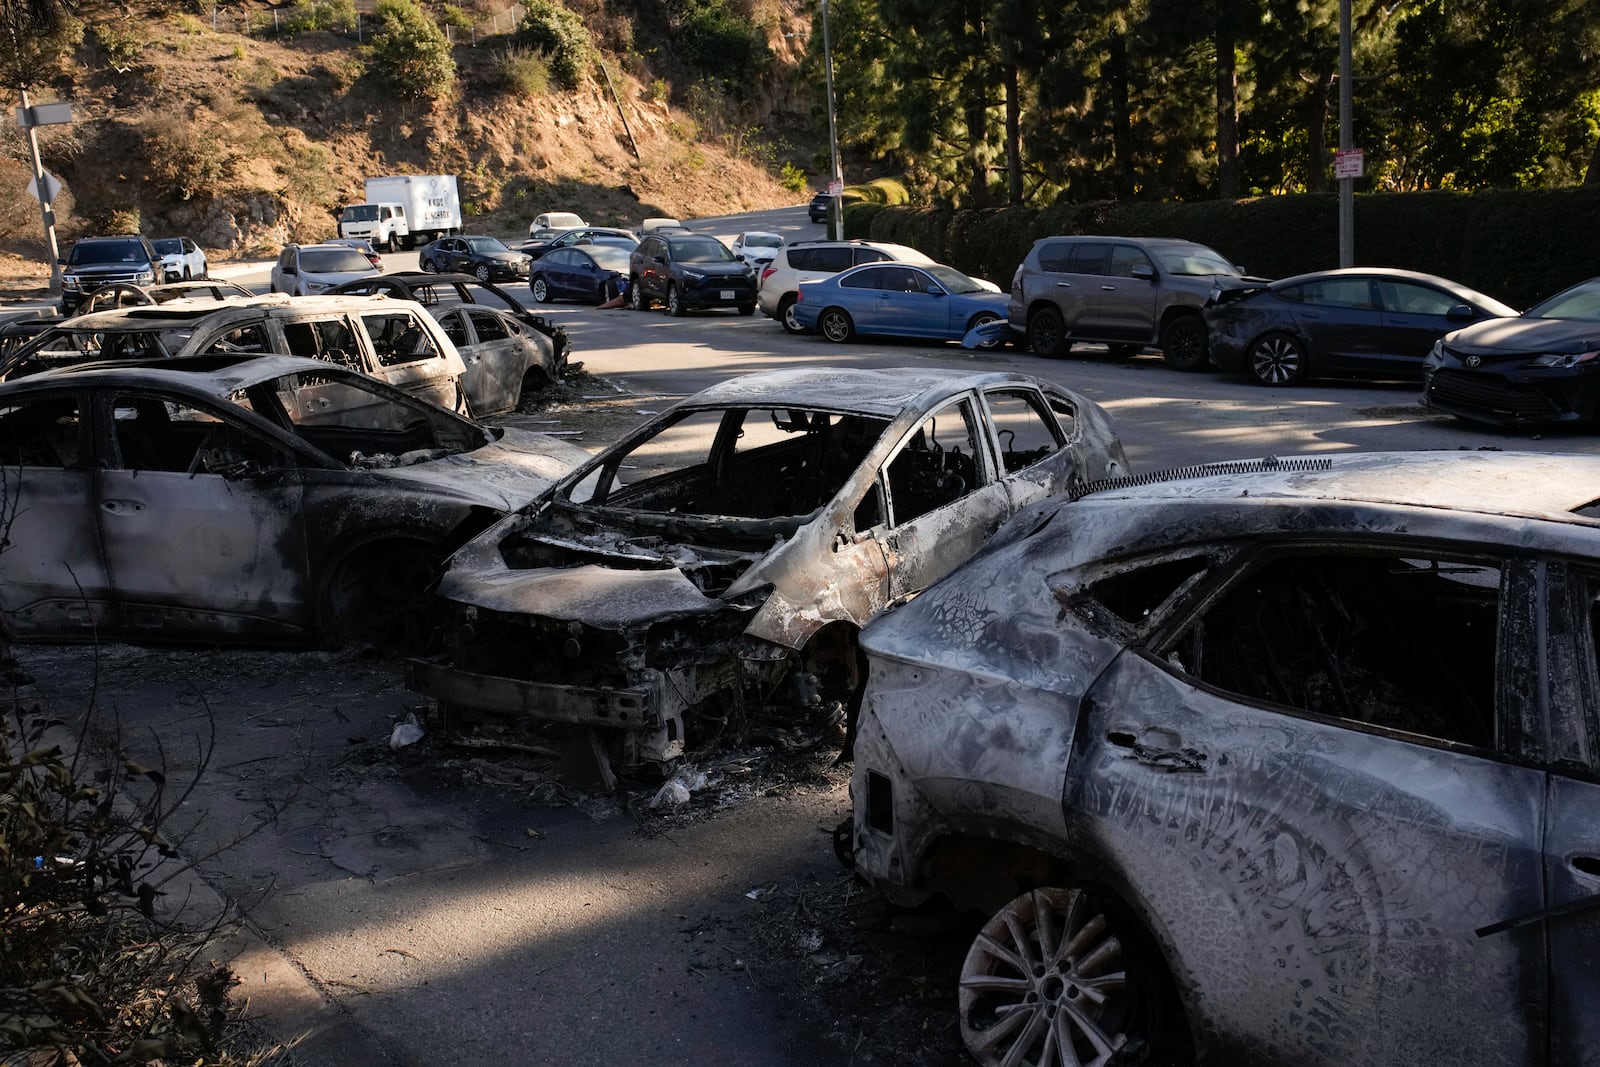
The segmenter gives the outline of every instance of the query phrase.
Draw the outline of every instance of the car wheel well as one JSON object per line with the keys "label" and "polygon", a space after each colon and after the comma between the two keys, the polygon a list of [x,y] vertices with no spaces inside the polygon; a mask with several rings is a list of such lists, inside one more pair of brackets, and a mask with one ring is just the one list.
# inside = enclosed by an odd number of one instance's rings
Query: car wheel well
{"label": "car wheel well", "polygon": [[[448,544],[432,541],[413,532],[377,532],[344,546],[324,571],[317,600],[319,641],[326,647],[335,648],[354,642],[367,642],[386,652],[409,654],[425,651],[430,638],[422,632],[425,626],[420,609],[429,590],[411,588],[424,578],[424,570],[431,570],[433,580],[456,542]],[[418,611],[403,611],[396,598],[409,592]]]}

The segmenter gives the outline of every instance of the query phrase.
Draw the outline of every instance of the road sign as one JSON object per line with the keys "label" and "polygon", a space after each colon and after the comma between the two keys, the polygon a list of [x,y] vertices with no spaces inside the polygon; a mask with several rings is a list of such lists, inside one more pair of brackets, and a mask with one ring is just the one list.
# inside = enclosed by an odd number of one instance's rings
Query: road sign
{"label": "road sign", "polygon": [[1336,179],[1359,178],[1364,175],[1364,153],[1362,149],[1342,149],[1335,152],[1334,175]]}
{"label": "road sign", "polygon": [[68,123],[72,121],[71,104],[64,102],[33,105],[29,107],[19,107],[15,109],[17,125],[23,128],[28,128],[33,126]]}
{"label": "road sign", "polygon": [[829,182],[828,189],[828,195],[831,197],[838,197],[842,195],[843,186],[842,181],[834,180]]}
{"label": "road sign", "polygon": [[[47,172],[43,173],[45,188],[48,194],[48,200],[53,203],[57,198],[61,188],[60,182]],[[27,188],[29,193],[34,199],[39,200],[38,178],[30,178]]]}

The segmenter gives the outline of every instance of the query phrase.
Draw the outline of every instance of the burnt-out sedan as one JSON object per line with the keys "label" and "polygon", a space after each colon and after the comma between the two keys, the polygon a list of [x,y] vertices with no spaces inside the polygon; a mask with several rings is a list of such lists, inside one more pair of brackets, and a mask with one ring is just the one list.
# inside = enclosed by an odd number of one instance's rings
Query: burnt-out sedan
{"label": "burnt-out sedan", "polygon": [[307,358],[216,357],[96,364],[46,372],[0,385],[0,494],[9,528],[0,560],[0,624],[14,638],[270,644],[338,643],[355,638],[396,649],[425,647],[432,603],[425,595],[442,559],[472,536],[548,488],[589,454],[562,441],[516,430],[486,428],[354,371]]}
{"label": "burnt-out sedan", "polygon": [[684,753],[689,730],[737,723],[757,707],[804,714],[852,705],[861,681],[855,633],[890,603],[910,597],[972,555],[1012,511],[1084,480],[1127,472],[1126,458],[1105,412],[1076,394],[1025,376],[898,369],[882,371],[782,371],[733,379],[683,401],[564,480],[541,500],[485,532],[451,559],[438,590],[458,611],[447,655],[409,663],[408,685],[436,699],[458,726],[514,736],[554,721],[594,728],[609,739],[608,754],[622,770],[663,769]]}
{"label": "burnt-out sedan", "polygon": [[854,751],[852,844],[856,871],[906,906],[940,894],[991,913],[956,978],[961,1037],[980,1063],[1133,1063],[1138,1049],[1167,1062],[1296,1064],[1592,1064],[1600,1057],[1600,819],[1600,611],[1600,458],[1456,451],[1220,464],[1114,483],[1019,514],[979,559],[864,632],[871,671]]}

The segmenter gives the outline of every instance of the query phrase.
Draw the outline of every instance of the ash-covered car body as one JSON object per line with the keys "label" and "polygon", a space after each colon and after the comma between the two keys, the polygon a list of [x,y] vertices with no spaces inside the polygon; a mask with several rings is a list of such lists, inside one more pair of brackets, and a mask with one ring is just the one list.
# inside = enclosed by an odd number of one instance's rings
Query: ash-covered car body
{"label": "ash-covered car body", "polygon": [[416,649],[432,603],[426,590],[445,555],[505,514],[533,499],[589,455],[563,441],[515,430],[486,428],[349,369],[298,357],[216,357],[100,363],[42,373],[0,385],[0,480],[7,503],[8,545],[0,557],[0,625],[15,638],[269,644],[337,643],[349,637],[393,638],[396,647]]}
{"label": "ash-covered car body", "polygon": [[1021,513],[977,560],[863,633],[870,669],[854,756],[852,844],[856,871],[904,905],[938,894],[998,911],[969,952],[958,987],[961,1034],[980,1062],[1048,1062],[1046,1038],[1097,1064],[1125,1045],[1190,1037],[1171,1062],[1334,1064],[1580,1064],[1600,1057],[1600,968],[1600,677],[1596,668],[1600,458],[1458,451],[1212,465],[1138,479]]}
{"label": "ash-covered car body", "polygon": [[748,705],[814,707],[849,703],[857,691],[856,630],[896,600],[911,596],[973,554],[1009,514],[1076,481],[1127,472],[1127,461],[1107,414],[1078,394],[1023,376],[901,369],[888,371],[787,371],[747,376],[710,388],[677,405],[566,479],[534,505],[488,530],[451,559],[438,591],[459,608],[450,653],[441,662],[412,661],[407,682],[465,720],[515,732],[550,720],[610,729],[624,768],[666,764],[684,752],[686,714],[710,709],[715,719]]}

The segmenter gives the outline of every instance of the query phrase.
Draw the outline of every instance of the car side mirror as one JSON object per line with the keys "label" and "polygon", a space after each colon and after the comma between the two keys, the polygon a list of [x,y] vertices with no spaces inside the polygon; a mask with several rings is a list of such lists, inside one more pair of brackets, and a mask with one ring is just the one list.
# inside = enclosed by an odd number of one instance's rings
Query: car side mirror
{"label": "car side mirror", "polygon": [[1467,304],[1458,304],[1451,307],[1446,314],[1447,320],[1454,322],[1472,321],[1476,316],[1476,312]]}
{"label": "car side mirror", "polygon": [[939,287],[930,285],[925,290],[928,295],[937,297],[945,295],[943,290]]}
{"label": "car side mirror", "polygon": [[1155,277],[1155,271],[1149,264],[1139,264],[1131,267],[1131,274],[1133,278],[1149,281],[1154,281]]}
{"label": "car side mirror", "polygon": [[297,269],[292,266],[285,266],[281,268],[281,273],[285,275],[297,275]]}

